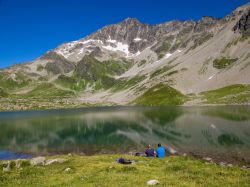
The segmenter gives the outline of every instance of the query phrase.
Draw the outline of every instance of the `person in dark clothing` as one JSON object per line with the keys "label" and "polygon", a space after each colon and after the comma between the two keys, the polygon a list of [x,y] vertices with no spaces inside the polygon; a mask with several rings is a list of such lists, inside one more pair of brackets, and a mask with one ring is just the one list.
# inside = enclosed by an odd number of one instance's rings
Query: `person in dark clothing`
{"label": "person in dark clothing", "polygon": [[149,157],[155,157],[155,152],[153,148],[151,148],[151,145],[148,145],[145,151],[146,156]]}

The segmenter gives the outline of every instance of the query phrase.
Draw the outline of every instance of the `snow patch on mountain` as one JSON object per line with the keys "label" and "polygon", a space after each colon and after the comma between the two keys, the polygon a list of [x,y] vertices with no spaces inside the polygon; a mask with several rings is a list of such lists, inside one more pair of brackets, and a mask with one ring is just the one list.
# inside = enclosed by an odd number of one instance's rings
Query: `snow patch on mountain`
{"label": "snow patch on mountain", "polygon": [[139,38],[135,38],[134,41],[137,42],[141,41],[143,39]]}
{"label": "snow patch on mountain", "polygon": [[171,53],[167,53],[164,58],[166,59],[170,57],[171,56],[173,55]]}
{"label": "snow patch on mountain", "polygon": [[126,44],[124,44],[120,42],[115,41],[113,44],[115,45],[113,46],[109,45],[105,46],[102,46],[103,48],[108,50],[116,52],[118,51],[122,52],[126,54],[126,56],[129,56],[130,54],[129,50],[129,46]]}
{"label": "snow patch on mountain", "polygon": [[[68,43],[62,45],[58,47],[55,51],[57,53],[67,59],[72,55],[76,54],[77,55],[84,55],[85,52],[92,52],[92,50],[88,49],[90,47],[99,45],[103,45],[103,41],[99,40],[89,39],[90,40],[85,40],[75,41]],[[79,45],[83,45],[80,48],[76,46]],[[80,56],[76,56],[77,60],[79,57]]]}
{"label": "snow patch on mountain", "polygon": [[112,40],[110,36],[109,35],[109,40],[108,38],[107,42],[115,44],[116,43],[118,42],[116,40]]}

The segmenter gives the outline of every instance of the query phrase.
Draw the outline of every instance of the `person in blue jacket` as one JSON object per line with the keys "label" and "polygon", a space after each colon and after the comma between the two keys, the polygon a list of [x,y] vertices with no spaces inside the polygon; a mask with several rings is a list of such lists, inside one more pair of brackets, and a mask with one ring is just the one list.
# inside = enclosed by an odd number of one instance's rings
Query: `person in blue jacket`
{"label": "person in blue jacket", "polygon": [[158,147],[156,150],[156,156],[159,158],[164,158],[165,156],[165,149],[159,142]]}

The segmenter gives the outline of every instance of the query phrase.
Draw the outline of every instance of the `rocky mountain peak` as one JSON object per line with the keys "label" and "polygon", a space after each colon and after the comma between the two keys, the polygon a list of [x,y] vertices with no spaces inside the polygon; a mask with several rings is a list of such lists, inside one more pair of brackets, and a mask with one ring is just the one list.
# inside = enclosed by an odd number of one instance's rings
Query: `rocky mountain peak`
{"label": "rocky mountain peak", "polygon": [[136,18],[128,17],[130,18],[127,18],[121,22],[121,24],[130,25],[134,26],[132,25],[138,25],[143,24]]}
{"label": "rocky mountain peak", "polygon": [[211,16],[203,16],[200,20],[199,22],[206,23],[214,23],[220,20],[221,19]]}
{"label": "rocky mountain peak", "polygon": [[249,10],[250,8],[250,2],[237,8],[232,12],[244,12]]}
{"label": "rocky mountain peak", "polygon": [[[174,20],[159,24],[153,25],[142,23],[137,19],[132,17],[127,18],[118,23],[108,25],[100,29],[88,36],[78,41],[71,42],[61,46],[56,51],[57,53],[72,61],[78,61],[84,57],[84,55],[92,53],[98,54],[99,58],[115,54],[119,56],[128,57],[138,56],[144,49],[149,48],[157,53],[158,57],[161,57],[169,53],[173,53],[178,50],[182,50],[188,46],[195,48],[208,40],[221,28],[226,24],[234,19],[239,20],[242,14],[236,16],[236,12],[246,11],[250,4],[248,4],[237,9],[227,17],[229,19],[221,19],[210,16],[204,16],[198,21],[194,21],[190,20],[186,21]],[[245,30],[249,27],[248,14],[244,14],[245,16],[239,21],[238,26],[234,26],[236,31],[239,27],[239,30]]]}

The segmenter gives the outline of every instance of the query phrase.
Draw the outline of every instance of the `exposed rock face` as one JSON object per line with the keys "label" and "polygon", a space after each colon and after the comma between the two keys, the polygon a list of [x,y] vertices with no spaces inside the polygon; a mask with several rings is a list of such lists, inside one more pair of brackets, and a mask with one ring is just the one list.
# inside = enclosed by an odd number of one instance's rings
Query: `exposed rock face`
{"label": "exposed rock face", "polygon": [[189,21],[172,21],[161,24],[156,25],[142,24],[138,20],[134,18],[130,18],[126,19],[120,23],[112,25],[107,26],[99,30],[93,34],[87,37],[86,39],[100,40],[106,45],[115,45],[115,42],[120,42],[129,46],[129,52],[134,54],[145,49],[146,48],[151,46],[156,43],[167,41],[172,45],[175,45],[174,49],[172,51],[182,45],[183,47],[187,44],[182,44],[179,42],[177,47],[174,43],[174,39],[181,39],[185,38],[192,33],[196,35],[200,33],[209,32],[209,29],[216,25],[218,23],[219,19],[211,17],[203,17],[199,22]]}
{"label": "exposed rock face", "polygon": [[48,72],[52,72],[53,74],[68,73],[74,69],[75,68],[74,64],[73,64],[66,59],[62,56],[52,51],[50,51],[43,56],[39,58],[43,60],[46,60],[50,61],[46,64],[45,68]]}
{"label": "exposed rock face", "polygon": [[233,30],[236,31],[238,30],[240,33],[243,33],[249,30],[250,26],[250,9],[248,10],[247,10],[245,14],[243,14],[239,21],[237,23],[234,27]]}
{"label": "exposed rock face", "polygon": [[137,19],[133,18],[128,18],[120,23],[112,25],[107,26],[99,30],[93,34],[86,38],[88,39],[101,40],[106,45],[111,45],[115,43],[116,42],[120,42],[129,46],[129,50],[131,53],[135,53],[142,50],[146,47],[152,44],[155,40],[155,35],[158,29],[154,26],[140,23]]}
{"label": "exposed rock face", "polygon": [[[196,46],[203,42],[197,42],[197,37],[199,41],[204,40],[203,37],[212,36],[211,32],[214,27],[217,26],[220,21],[219,19],[211,17],[203,17],[200,21],[196,22],[191,20],[187,21],[170,21],[165,23],[153,25],[141,23],[136,18],[128,18],[117,24],[108,25],[100,29],[94,33],[80,40],[64,44],[58,47],[54,52],[63,56],[68,60],[73,61],[79,61],[86,55],[93,54],[99,57],[105,56],[104,50],[114,53],[123,53],[125,57],[132,57],[139,54],[144,50],[149,47],[159,54],[159,53],[173,52],[179,48],[185,48],[188,44]],[[52,67],[49,69],[56,69]]]}
{"label": "exposed rock face", "polygon": [[201,20],[196,23],[194,30],[196,32],[205,32],[207,31],[216,25],[220,20],[220,19],[213,17],[205,16],[201,18]]}

